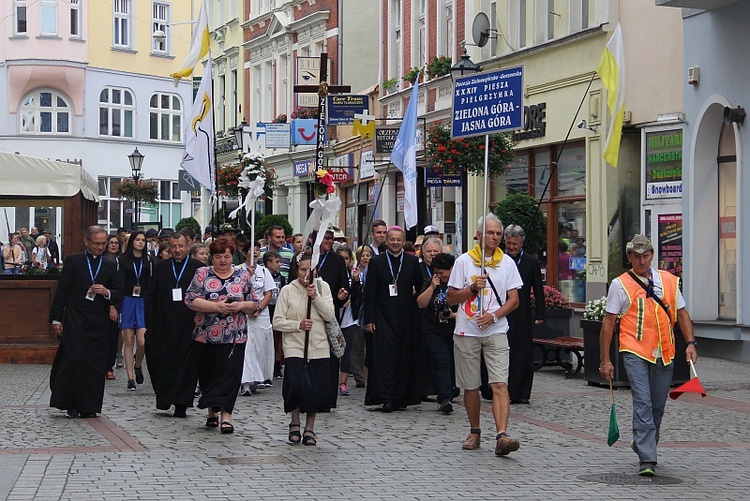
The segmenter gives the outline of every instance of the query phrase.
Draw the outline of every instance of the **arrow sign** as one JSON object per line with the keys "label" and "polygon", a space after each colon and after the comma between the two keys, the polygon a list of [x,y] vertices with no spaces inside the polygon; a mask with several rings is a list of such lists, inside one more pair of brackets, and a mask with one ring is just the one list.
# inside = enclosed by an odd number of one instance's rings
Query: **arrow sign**
{"label": "arrow sign", "polygon": [[334,183],[344,183],[350,180],[351,177],[347,170],[343,169],[339,169],[329,168],[328,170],[331,176]]}

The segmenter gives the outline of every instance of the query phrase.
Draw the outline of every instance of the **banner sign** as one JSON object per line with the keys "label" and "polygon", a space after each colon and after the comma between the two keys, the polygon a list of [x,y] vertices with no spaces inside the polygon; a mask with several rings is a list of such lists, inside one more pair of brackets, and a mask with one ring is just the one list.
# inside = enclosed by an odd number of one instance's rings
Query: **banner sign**
{"label": "banner sign", "polygon": [[293,164],[293,175],[296,177],[301,177],[308,176],[314,168],[314,159],[307,159],[309,160],[295,161]]}
{"label": "banner sign", "polygon": [[297,145],[313,145],[317,144],[317,119],[294,119],[291,124],[291,130],[292,144]]}
{"label": "banner sign", "polygon": [[461,138],[521,129],[523,125],[523,67],[512,67],[499,70],[474,74],[455,79],[451,125],[451,138]]}
{"label": "banner sign", "polygon": [[291,124],[287,123],[267,123],[265,126],[265,144],[266,148],[273,148],[290,149],[290,142]]}
{"label": "banner sign", "polygon": [[682,198],[682,145],[683,133],[681,129],[652,132],[646,132],[646,199]]}
{"label": "banner sign", "polygon": [[339,95],[328,95],[328,125],[354,125],[354,114],[368,113],[369,103],[369,99],[367,95],[348,95],[343,94]]}
{"label": "banner sign", "polygon": [[[297,57],[296,61],[297,69],[295,85],[318,85],[320,82],[320,57]],[[297,106],[304,107],[317,108],[319,97],[317,93],[296,93]],[[333,63],[332,59],[328,59],[328,70],[327,75],[332,75],[333,67]]]}
{"label": "banner sign", "polygon": [[663,269],[677,276],[682,277],[683,273],[682,229],[682,214],[658,214],[658,263],[654,263],[659,269]]}
{"label": "banner sign", "polygon": [[425,184],[427,187],[434,186],[461,186],[461,172],[453,173],[445,173],[440,170],[433,167],[425,167]]}

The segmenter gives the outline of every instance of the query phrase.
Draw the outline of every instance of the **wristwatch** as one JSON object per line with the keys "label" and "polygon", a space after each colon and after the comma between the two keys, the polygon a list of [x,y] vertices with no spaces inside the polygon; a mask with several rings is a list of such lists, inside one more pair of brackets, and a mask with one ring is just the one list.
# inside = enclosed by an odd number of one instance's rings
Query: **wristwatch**
{"label": "wristwatch", "polygon": [[493,319],[493,323],[497,323],[499,319],[500,318],[493,314],[492,313]]}
{"label": "wristwatch", "polygon": [[695,340],[691,340],[686,342],[686,345],[692,345],[696,347],[697,349],[697,342]]}
{"label": "wristwatch", "polygon": [[476,285],[476,283],[472,283],[470,286],[470,290],[472,294],[476,295],[479,291]]}

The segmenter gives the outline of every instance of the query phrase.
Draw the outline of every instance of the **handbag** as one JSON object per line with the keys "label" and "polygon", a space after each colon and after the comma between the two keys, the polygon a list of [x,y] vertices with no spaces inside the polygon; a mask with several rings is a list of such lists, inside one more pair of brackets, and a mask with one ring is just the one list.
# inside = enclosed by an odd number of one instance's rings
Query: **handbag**
{"label": "handbag", "polygon": [[[346,344],[343,333],[337,320],[334,318],[332,322],[324,321],[325,330],[331,351],[335,357],[340,359],[345,352]],[[317,283],[319,293],[322,293],[320,282]]]}

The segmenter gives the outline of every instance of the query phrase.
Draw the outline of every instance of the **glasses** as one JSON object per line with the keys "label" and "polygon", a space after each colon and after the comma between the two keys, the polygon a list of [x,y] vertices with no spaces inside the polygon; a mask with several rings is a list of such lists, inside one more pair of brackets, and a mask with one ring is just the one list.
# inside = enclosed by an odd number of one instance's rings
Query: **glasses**
{"label": "glasses", "polygon": [[334,240],[333,236],[324,236],[323,240]]}

